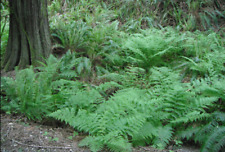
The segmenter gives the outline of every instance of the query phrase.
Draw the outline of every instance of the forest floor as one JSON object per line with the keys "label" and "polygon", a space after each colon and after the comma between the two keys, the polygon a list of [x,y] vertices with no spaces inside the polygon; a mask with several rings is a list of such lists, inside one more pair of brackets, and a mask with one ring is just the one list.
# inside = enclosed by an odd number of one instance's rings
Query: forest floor
{"label": "forest floor", "polygon": [[[15,115],[11,115],[1,114],[1,152],[90,152],[89,148],[82,148],[78,146],[80,140],[82,140],[86,136],[81,134],[73,136],[74,132],[73,128],[65,125],[54,123],[40,123],[28,120],[26,117]],[[186,146],[178,147],[174,146],[170,146],[164,150],[160,150],[149,147],[143,147],[133,148],[133,152],[199,152],[199,149],[192,146]],[[103,150],[103,152],[107,152],[107,150]]]}
{"label": "forest floor", "polygon": [[[87,148],[83,148],[78,146],[79,142],[87,135],[79,133],[79,135],[74,136],[74,129],[62,123],[54,121],[42,122],[36,122],[29,120],[24,116],[18,115],[8,115],[4,113],[1,113],[1,152],[92,152]],[[147,147],[141,147],[133,148],[132,152],[199,152],[199,148],[190,145],[178,147],[173,145],[167,147],[167,149],[159,150],[149,146]],[[15,71],[5,72],[1,71],[1,76],[5,76],[15,78]],[[106,149],[101,152],[108,152]]]}

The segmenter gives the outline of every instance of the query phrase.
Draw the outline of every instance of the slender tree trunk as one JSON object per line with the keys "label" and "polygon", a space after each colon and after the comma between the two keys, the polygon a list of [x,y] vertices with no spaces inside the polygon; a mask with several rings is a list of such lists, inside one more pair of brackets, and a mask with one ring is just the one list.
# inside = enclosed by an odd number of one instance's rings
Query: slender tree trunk
{"label": "slender tree trunk", "polygon": [[51,52],[51,45],[49,28],[47,8],[47,0],[9,0],[10,12],[10,24],[8,44],[6,50],[5,56],[3,64],[5,70],[8,71],[13,70],[16,65],[20,68],[24,68],[30,65],[34,65],[34,66],[38,65],[38,61],[43,61],[43,59],[48,57]]}

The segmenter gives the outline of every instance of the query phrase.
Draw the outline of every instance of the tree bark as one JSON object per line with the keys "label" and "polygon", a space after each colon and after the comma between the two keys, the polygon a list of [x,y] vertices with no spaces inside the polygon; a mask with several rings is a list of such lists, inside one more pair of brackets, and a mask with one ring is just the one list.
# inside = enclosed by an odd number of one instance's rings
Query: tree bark
{"label": "tree bark", "polygon": [[5,70],[8,71],[13,70],[17,66],[20,68],[25,68],[29,65],[34,65],[34,66],[38,65],[38,61],[42,61],[50,55],[51,51],[51,44],[49,28],[47,8],[47,0],[9,0],[10,14],[10,22],[9,37],[5,55],[3,65]]}

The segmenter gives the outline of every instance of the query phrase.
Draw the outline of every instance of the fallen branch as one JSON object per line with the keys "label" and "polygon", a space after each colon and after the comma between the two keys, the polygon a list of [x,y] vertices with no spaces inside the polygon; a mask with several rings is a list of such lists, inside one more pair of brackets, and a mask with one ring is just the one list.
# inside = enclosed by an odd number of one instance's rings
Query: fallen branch
{"label": "fallen branch", "polygon": [[12,139],[12,141],[18,144],[25,146],[37,148],[50,149],[74,149],[71,147],[57,147],[45,146],[31,145],[25,144],[18,141]]}

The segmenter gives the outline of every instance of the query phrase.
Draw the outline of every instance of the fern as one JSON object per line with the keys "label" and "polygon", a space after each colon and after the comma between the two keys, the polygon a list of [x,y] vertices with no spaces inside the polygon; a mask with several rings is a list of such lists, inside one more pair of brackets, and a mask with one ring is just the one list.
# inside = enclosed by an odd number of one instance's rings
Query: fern
{"label": "fern", "polygon": [[[15,86],[16,86],[13,79],[8,77],[1,77],[1,110],[5,111],[6,113],[10,113],[14,111],[15,113],[19,110],[18,99],[16,96],[15,90]],[[7,100],[11,99],[11,101],[10,102]]]}
{"label": "fern", "polygon": [[[224,78],[223,76],[218,78],[219,77],[214,76],[214,77],[203,79],[199,81],[196,81],[193,83],[195,87],[195,91],[199,94],[201,94],[200,98],[196,100],[194,107],[199,110],[201,110],[201,113],[197,116],[190,117],[187,119],[194,118],[198,118],[198,121],[192,123],[188,125],[188,128],[183,131],[178,135],[183,138],[187,138],[189,140],[194,140],[202,145],[201,147],[201,151],[219,151],[223,149],[225,144],[224,141],[224,111],[223,113],[224,107],[224,89],[223,84]],[[202,96],[207,96],[203,98]],[[180,121],[179,119],[175,121]],[[219,100],[220,102],[217,101]],[[194,126],[196,127],[191,127]]]}
{"label": "fern", "polygon": [[103,150],[104,144],[104,143],[101,136],[96,137],[90,136],[87,137],[80,142],[79,145],[79,146],[83,147],[81,146],[86,146],[90,147],[90,150],[94,152],[97,152],[101,150],[102,148]]}
{"label": "fern", "polygon": [[205,141],[201,150],[205,152],[210,151],[217,151],[221,150],[221,148],[225,146],[225,126],[220,126],[222,127],[215,127],[213,131],[207,138]]}
{"label": "fern", "polygon": [[[216,152],[222,150],[223,147],[224,149],[225,144],[224,139],[225,133],[224,122],[225,122],[223,118],[222,117],[224,117],[224,113],[219,112],[215,112],[211,115],[209,123],[208,123],[204,125],[198,125],[194,127],[191,126],[185,130],[180,132],[178,135],[182,138],[187,138],[189,141],[190,139],[194,140],[202,145],[201,147],[201,151],[214,151]],[[223,119],[215,119],[217,118],[221,118]]]}
{"label": "fern", "polygon": [[112,81],[109,82],[107,82],[103,83],[96,87],[96,91],[97,89],[101,95],[106,99],[108,99],[108,97],[112,95],[118,90],[123,88],[124,87],[116,82]]}
{"label": "fern", "polygon": [[[53,24],[50,24],[51,28],[54,29],[53,32],[52,36],[60,40],[60,44],[67,50],[69,49],[73,51],[75,51],[79,49],[83,49],[85,48],[87,43],[86,40],[87,36],[89,35],[90,27],[84,22],[80,20],[79,21],[69,20],[64,22],[60,22],[61,20],[65,20],[61,17],[63,16],[57,16],[59,17],[55,18],[57,23]],[[58,23],[57,21],[58,19]]]}
{"label": "fern", "polygon": [[[95,111],[89,110],[81,109],[74,115],[74,110],[76,109],[71,110],[67,109],[63,110],[59,110],[49,115],[57,119],[65,121],[75,128],[82,131],[87,132],[92,136],[90,139],[95,138],[92,140],[99,139],[99,135],[102,141],[99,141],[99,146],[94,142],[89,141],[89,137],[85,140],[83,145],[90,145],[90,149],[93,143],[95,147],[101,147],[102,143],[112,150],[117,151],[127,151],[127,145],[130,149],[128,142],[128,136],[132,137],[134,141],[141,132],[142,127],[146,125],[145,124],[155,120],[150,116],[154,111],[148,103],[146,96],[142,90],[130,88],[118,91],[114,96],[110,97],[108,101],[102,102]],[[152,137],[152,141],[154,139],[155,143],[159,144],[160,142],[164,147],[171,137],[172,132],[166,129],[168,127],[164,127],[161,125],[169,135],[164,138],[159,135],[161,131],[156,128],[160,125],[153,125],[154,128],[151,129],[155,130],[147,135],[142,133],[143,138],[147,140],[147,137]],[[73,114],[73,117],[68,118],[67,116]],[[149,120],[147,120],[149,116]]]}
{"label": "fern", "polygon": [[[80,144],[88,146],[94,151],[102,150],[105,146],[114,151],[123,151],[130,140],[135,145],[153,144],[155,147],[162,148],[166,146],[172,138],[175,130],[182,130],[184,123],[186,127],[192,124],[199,124],[199,122],[208,122],[213,116],[207,111],[212,107],[214,107],[218,97],[216,93],[215,96],[211,96],[198,86],[208,86],[208,84],[203,82],[188,84],[182,84],[179,79],[179,74],[165,67],[160,68],[152,68],[150,72],[149,81],[150,88],[143,89],[133,88],[121,88],[119,84],[114,81],[122,76],[126,77],[125,75],[117,74],[111,74],[110,76],[113,81],[104,83],[99,86],[94,86],[90,90],[78,91],[68,99],[69,103],[65,109],[61,109],[49,115],[50,116],[65,122],[77,129],[84,132],[88,132],[91,137],[88,137]],[[204,129],[200,126],[197,125],[197,128],[191,128],[186,132],[187,136],[183,133],[182,137],[187,137],[190,141],[194,136],[199,137],[194,140],[203,142],[205,138],[205,130],[209,131],[210,125]],[[109,89],[109,88],[117,87],[120,89],[107,98],[103,99],[104,93]],[[222,116],[217,117],[218,121],[223,121]],[[212,124],[210,131],[214,128]],[[118,142],[111,144],[114,140]],[[132,68],[129,72],[133,72]],[[118,145],[124,145],[121,147]],[[124,84],[125,80],[122,81]]]}
{"label": "fern", "polygon": [[[43,66],[35,68],[31,67],[23,70],[16,70],[16,76],[15,80],[8,78],[4,79],[6,80],[5,86],[6,94],[11,101],[8,103],[11,107],[11,112],[15,112],[24,114],[30,119],[41,119],[47,115],[48,113],[52,112],[59,107],[65,103],[66,99],[65,94],[65,90],[70,90],[67,88],[71,88],[75,89],[75,87],[70,87],[76,83],[69,83],[64,81],[58,80],[58,73],[59,61],[55,57],[51,56],[46,60],[46,63],[42,63]],[[57,94],[55,93],[62,90],[61,94]],[[37,70],[40,72],[35,72]],[[69,93],[67,91],[67,96]],[[64,85],[66,86],[59,86]]]}
{"label": "fern", "polygon": [[158,66],[165,65],[166,63],[166,59],[165,61],[166,56],[173,56],[179,53],[182,49],[181,43],[184,39],[179,35],[175,34],[177,33],[170,29],[165,29],[165,31],[160,31],[154,30],[144,31],[140,34],[135,34],[130,37],[129,38],[125,43],[124,48],[126,50],[128,50],[128,61],[132,64],[137,65],[142,68],[143,68],[148,71],[150,67],[154,66]]}
{"label": "fern", "polygon": [[48,86],[48,79],[47,77],[46,82],[42,83],[35,78],[37,77],[32,67],[28,69],[26,69],[19,72],[17,70],[16,78],[14,82],[15,83],[14,85],[10,85],[8,89],[6,89],[7,95],[8,95],[10,99],[18,104],[18,112],[24,113],[29,119],[40,119],[47,113],[48,113],[51,108],[51,104],[48,102],[46,102],[46,97],[50,92],[50,86]]}
{"label": "fern", "polygon": [[173,133],[172,128],[171,126],[165,126],[163,127],[158,127],[157,129],[157,133],[155,139],[153,140],[153,144],[156,145],[157,148],[162,148],[166,147],[170,140],[171,140],[172,136]]}

